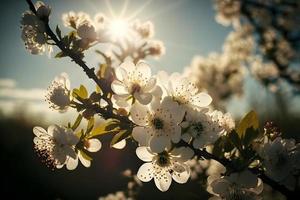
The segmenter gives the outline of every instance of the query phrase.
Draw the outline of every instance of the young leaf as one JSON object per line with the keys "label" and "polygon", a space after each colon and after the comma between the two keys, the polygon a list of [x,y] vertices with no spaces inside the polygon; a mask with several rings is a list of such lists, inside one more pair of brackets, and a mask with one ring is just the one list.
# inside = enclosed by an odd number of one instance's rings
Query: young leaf
{"label": "young leaf", "polygon": [[90,161],[93,159],[89,156],[83,151],[79,150],[83,158]]}
{"label": "young leaf", "polygon": [[56,33],[59,39],[61,40],[62,38],[61,33],[61,29],[60,31],[58,24],[56,27]]}
{"label": "young leaf", "polygon": [[105,77],[106,72],[107,68],[107,64],[100,64],[100,77],[103,78]]}
{"label": "young leaf", "polygon": [[236,131],[241,139],[245,134],[247,129],[251,127],[253,127],[253,129],[258,129],[259,125],[259,123],[257,115],[255,111],[250,111],[240,122],[237,128],[236,127]]}
{"label": "young leaf", "polygon": [[86,88],[82,85],[81,85],[79,89],[75,88],[73,90],[72,95],[73,97],[78,99],[78,97],[82,99],[86,99],[88,97],[88,93]]}
{"label": "young leaf", "polygon": [[81,138],[84,133],[84,131],[82,129],[76,133],[76,136],[79,138]]}
{"label": "young leaf", "polygon": [[82,115],[80,114],[79,114],[74,123],[72,127],[71,128],[73,131],[77,129],[80,124],[82,119]]}
{"label": "young leaf", "polygon": [[259,131],[258,130],[253,128],[252,126],[250,129],[249,127],[246,131],[242,140],[245,147],[249,146],[255,138],[257,138],[259,134]]}
{"label": "young leaf", "polygon": [[110,128],[114,123],[114,125],[118,123],[116,122],[118,121],[112,120],[107,120],[106,122],[101,124],[92,130],[88,136],[88,138],[90,138],[101,135],[105,134],[112,133],[119,131],[119,126],[117,125],[112,129]]}
{"label": "young leaf", "polygon": [[55,57],[55,58],[59,58],[66,57],[66,56],[64,52],[60,52],[56,54]]}
{"label": "young leaf", "polygon": [[242,149],[241,139],[239,137],[238,133],[234,130],[233,130],[229,133],[228,138],[229,136],[229,141],[236,147],[240,150]]}
{"label": "young leaf", "polygon": [[120,131],[115,135],[111,141],[110,145],[111,147],[115,144],[119,142],[124,139],[125,139],[131,135],[131,131],[129,130],[122,130]]}
{"label": "young leaf", "polygon": [[68,35],[68,47],[72,42],[72,41],[76,39],[76,31],[71,31]]}
{"label": "young leaf", "polygon": [[86,99],[88,97],[88,93],[86,88],[84,87],[86,86],[80,85],[79,92],[80,92],[79,96],[84,99]]}
{"label": "young leaf", "polygon": [[87,134],[89,134],[92,130],[94,126],[94,121],[95,123],[94,117],[91,117],[88,122],[86,133]]}

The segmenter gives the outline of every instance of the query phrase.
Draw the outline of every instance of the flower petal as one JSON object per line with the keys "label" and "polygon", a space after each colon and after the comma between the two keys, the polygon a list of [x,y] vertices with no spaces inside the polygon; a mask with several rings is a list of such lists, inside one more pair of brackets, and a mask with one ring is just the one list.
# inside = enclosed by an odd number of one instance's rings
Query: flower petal
{"label": "flower petal", "polygon": [[222,196],[226,194],[227,193],[230,186],[230,184],[226,179],[222,178],[215,180],[211,183],[212,191],[213,193],[218,194]]}
{"label": "flower petal", "polygon": [[173,155],[177,157],[175,158],[174,159],[180,162],[185,162],[193,157],[194,153],[194,152],[191,148],[187,147],[177,147],[179,148],[174,148],[171,152],[172,156]]}
{"label": "flower petal", "polygon": [[156,85],[155,88],[151,91],[151,95],[152,94],[154,98],[160,99],[162,97],[163,93],[163,92],[160,86]]}
{"label": "flower petal", "polygon": [[126,60],[126,61],[122,63],[119,67],[124,69],[128,72],[132,72],[136,70],[136,66],[135,65],[132,61],[128,60]]}
{"label": "flower petal", "polygon": [[78,157],[75,158],[75,159],[71,157],[68,157],[68,158],[66,162],[66,167],[68,170],[72,170],[76,169],[76,168],[78,165]]}
{"label": "flower petal", "polygon": [[139,169],[137,173],[137,177],[142,181],[145,182],[149,182],[153,177],[153,167],[152,163],[144,163]]}
{"label": "flower petal", "polygon": [[148,92],[153,90],[156,84],[156,78],[152,78],[154,77],[150,78],[144,88],[143,87],[143,92]]}
{"label": "flower petal", "polygon": [[132,121],[138,125],[143,126],[147,124],[148,120],[148,116],[150,113],[147,106],[142,105],[138,103],[135,103],[131,108],[130,112],[131,114]]}
{"label": "flower petal", "polygon": [[100,150],[102,145],[100,141],[97,139],[89,139],[88,142],[88,147],[86,149],[90,152],[96,152]]}
{"label": "flower petal", "polygon": [[172,177],[174,180],[175,181],[178,183],[182,184],[187,182],[190,176],[190,175],[189,171],[183,171],[182,173],[178,173],[174,171],[172,174]]}
{"label": "flower petal", "polygon": [[206,93],[201,92],[201,93],[196,94],[196,95],[191,97],[191,103],[196,106],[201,107],[205,107],[209,105],[212,101],[212,98]]}
{"label": "flower petal", "polygon": [[126,139],[124,139],[119,142],[113,145],[112,147],[116,149],[123,149],[126,145]]}
{"label": "flower petal", "polygon": [[138,72],[139,72],[144,76],[142,77],[149,78],[151,77],[151,70],[148,64],[147,64],[143,62],[138,62],[140,63],[137,63],[136,67]]}
{"label": "flower petal", "polygon": [[150,147],[151,151],[155,152],[156,153],[160,153],[162,152],[171,145],[171,142],[169,138],[162,136],[153,136],[150,140]]}
{"label": "flower petal", "polygon": [[123,81],[123,80],[128,78],[127,72],[126,69],[125,69],[122,67],[117,67],[115,70],[116,77],[119,81]]}
{"label": "flower petal", "polygon": [[59,127],[58,125],[50,125],[47,130],[48,135],[55,137],[54,136],[54,132],[58,132],[56,131],[60,128]]}
{"label": "flower petal", "polygon": [[148,147],[143,146],[141,147],[137,147],[136,152],[137,155],[139,159],[141,159],[143,161],[148,162],[152,161],[152,160],[154,156],[154,153],[153,155],[150,151],[149,153]]}
{"label": "flower petal", "polygon": [[148,134],[149,128],[141,127],[135,127],[133,130],[132,135],[134,139],[135,140],[140,144],[138,145],[144,146],[148,146],[149,136],[149,132]]}
{"label": "flower petal", "polygon": [[[160,191],[164,192],[168,190],[171,184],[172,180],[172,178],[169,172],[165,172],[164,174],[161,174],[154,177],[155,184]],[[161,173],[163,173],[162,171]]]}
{"label": "flower petal", "polygon": [[111,85],[111,88],[115,94],[120,95],[128,94],[129,93],[127,87],[124,85],[125,84],[117,80],[114,80]]}
{"label": "flower petal", "polygon": [[47,131],[43,128],[41,127],[36,126],[36,127],[33,128],[33,132],[35,135],[36,136],[40,138],[41,137],[44,135],[48,135]]}
{"label": "flower petal", "polygon": [[179,126],[175,126],[173,129],[173,134],[172,132],[171,138],[173,143],[178,143],[180,141],[181,137],[181,127]]}
{"label": "flower petal", "polygon": [[85,159],[81,153],[81,151],[78,151],[78,157],[81,162],[83,166],[87,167],[87,168],[91,166],[91,161],[87,159]]}
{"label": "flower petal", "polygon": [[137,100],[138,102],[144,105],[146,105],[150,103],[152,99],[152,94],[148,93],[140,93],[136,92],[135,91],[134,96]]}

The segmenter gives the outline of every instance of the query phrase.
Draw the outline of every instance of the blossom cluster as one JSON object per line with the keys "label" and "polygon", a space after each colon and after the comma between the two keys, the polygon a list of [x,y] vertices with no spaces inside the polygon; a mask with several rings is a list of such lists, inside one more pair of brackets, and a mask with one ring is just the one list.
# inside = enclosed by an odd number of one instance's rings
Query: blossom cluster
{"label": "blossom cluster", "polygon": [[[252,52],[253,40],[247,33],[252,29],[246,26],[239,32],[235,32],[229,35],[223,48],[223,54],[211,54],[208,59],[198,58],[194,65],[199,71],[199,82],[186,74],[174,73],[170,75],[163,71],[153,74],[149,65],[143,60],[144,56],[119,59],[120,54],[114,53],[115,57],[108,58],[104,53],[105,63],[100,66],[98,77],[93,68],[89,68],[82,59],[86,50],[97,42],[128,44],[128,38],[121,38],[111,29],[116,28],[103,14],[97,14],[92,21],[87,14],[71,12],[63,16],[65,25],[75,30],[68,35],[63,37],[59,27],[54,34],[48,25],[50,8],[39,2],[35,7],[31,5],[31,11],[24,12],[22,22],[24,30],[31,26],[35,31],[34,36],[25,34],[25,41],[30,41],[35,44],[30,50],[37,48],[36,34],[39,26],[47,28],[41,33],[50,41],[54,41],[61,51],[56,58],[70,56],[96,84],[95,91],[89,92],[84,85],[72,89],[67,73],[62,73],[53,80],[45,97],[51,109],[64,113],[69,109],[75,109],[78,113],[76,120],[65,125],[50,125],[47,130],[39,126],[33,127],[34,139],[34,149],[46,165],[53,169],[59,169],[65,166],[69,170],[75,170],[80,160],[84,167],[91,167],[93,153],[97,152],[102,148],[101,135],[112,134],[110,146],[117,149],[124,149],[128,140],[132,140],[136,146],[135,154],[143,163],[135,175],[128,171],[124,174],[133,179],[127,187],[132,192],[135,186],[142,186],[141,182],[153,182],[162,193],[169,189],[173,180],[180,184],[186,183],[190,177],[195,180],[201,172],[207,176],[207,191],[214,196],[213,199],[260,199],[263,188],[263,182],[281,185],[291,191],[298,187],[296,179],[299,175],[300,147],[293,139],[283,139],[279,131],[271,124],[264,127],[264,133],[259,128],[259,122],[255,111],[249,112],[237,125],[231,115],[214,109],[212,105],[216,98],[224,98],[235,90],[239,90],[242,72],[240,67]],[[141,23],[137,21],[131,27],[143,40],[154,35],[152,22]],[[123,192],[118,192],[99,199],[126,199],[128,195]],[[28,23],[27,14],[35,23]],[[156,55],[158,51],[151,49],[152,55]],[[265,76],[265,73],[257,73],[258,76]],[[120,64],[111,65],[112,60]],[[118,28],[124,22],[118,21]],[[261,174],[271,179],[265,179]],[[215,92],[212,88],[219,88]],[[244,49],[244,44],[249,49]],[[131,199],[135,195],[129,195]]]}
{"label": "blossom cluster", "polygon": [[[215,0],[215,8],[217,12],[216,17],[217,22],[225,26],[232,25],[236,32],[245,26],[250,26],[254,31],[249,34],[253,35],[256,41],[254,57],[260,56],[267,61],[266,64],[267,69],[263,69],[264,65],[260,65],[260,68],[256,67],[255,72],[260,69],[261,73],[270,72],[270,66],[274,66],[271,68],[277,68],[276,79],[283,78],[293,85],[296,90],[299,89],[299,70],[295,70],[292,66],[299,61],[299,25],[299,18],[294,17],[299,11],[300,7],[300,3],[296,1],[289,2],[283,1],[273,1],[269,0],[263,1],[255,0],[251,1],[233,0]],[[274,90],[274,77],[275,73],[270,74],[272,75],[271,80],[266,80],[266,77],[256,76],[257,72],[254,76],[265,85],[269,86],[271,82],[271,90]],[[243,46],[247,49],[247,45]]]}
{"label": "blossom cluster", "polygon": [[82,12],[75,12],[71,11],[62,15],[63,24],[67,27],[73,29],[79,38],[78,45],[80,49],[86,49],[98,43],[110,44],[107,50],[101,54],[106,58],[114,57],[113,61],[118,61],[117,65],[121,63],[129,56],[135,62],[148,56],[159,57],[165,53],[165,49],[164,45],[161,41],[153,39],[155,31],[153,23],[149,21],[142,22],[138,20],[134,21],[130,21],[126,19],[113,18],[109,17],[102,13],[98,13],[93,17],[86,13]]}

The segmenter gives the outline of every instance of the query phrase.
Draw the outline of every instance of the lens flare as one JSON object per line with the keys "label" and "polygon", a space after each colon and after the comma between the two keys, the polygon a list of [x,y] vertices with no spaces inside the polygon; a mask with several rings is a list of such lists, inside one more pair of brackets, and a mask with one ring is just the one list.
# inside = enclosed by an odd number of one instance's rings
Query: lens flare
{"label": "lens flare", "polygon": [[113,38],[118,39],[123,39],[127,37],[129,33],[129,27],[128,23],[124,20],[120,19],[117,19],[110,22],[109,31],[110,34]]}

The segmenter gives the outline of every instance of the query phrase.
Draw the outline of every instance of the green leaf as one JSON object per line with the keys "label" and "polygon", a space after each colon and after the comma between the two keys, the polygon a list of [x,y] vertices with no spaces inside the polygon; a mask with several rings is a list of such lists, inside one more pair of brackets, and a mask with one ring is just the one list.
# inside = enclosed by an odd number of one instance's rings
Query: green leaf
{"label": "green leaf", "polygon": [[97,85],[96,86],[96,91],[97,93],[101,93],[102,92],[101,88]]}
{"label": "green leaf", "polygon": [[79,96],[81,99],[86,99],[88,97],[88,93],[86,88],[84,87],[86,86],[80,85],[80,87],[78,90],[77,88],[73,89],[72,96],[78,99]]}
{"label": "green leaf", "polygon": [[82,118],[83,118],[81,114],[79,114],[76,119],[72,127],[71,128],[73,131],[77,129],[81,122]]}
{"label": "green leaf", "polygon": [[56,33],[60,40],[62,39],[61,32],[61,31],[58,25],[56,27]]}
{"label": "green leaf", "polygon": [[115,129],[119,127],[119,124],[115,122],[109,124],[105,127],[105,131],[110,131]]}
{"label": "green leaf", "polygon": [[255,111],[250,111],[240,122],[237,128],[236,127],[236,132],[237,132],[239,137],[241,138],[244,137],[245,134],[247,129],[251,127],[253,127],[253,129],[258,129],[259,125],[259,123],[257,115]]}
{"label": "green leaf", "polygon": [[222,153],[223,148],[223,144],[222,146],[224,138],[222,137],[221,137],[214,143],[213,154],[214,155],[218,156],[216,157],[221,157],[223,152]]}
{"label": "green leaf", "polygon": [[69,38],[66,34],[66,36],[64,36],[61,40],[62,43],[68,48],[69,48]]}
{"label": "green leaf", "polygon": [[81,138],[84,133],[84,132],[81,128],[81,130],[75,133],[75,135],[79,138]]}
{"label": "green leaf", "polygon": [[90,161],[93,160],[90,156],[89,156],[83,151],[79,150],[77,151],[81,151],[80,152],[83,158]]}
{"label": "green leaf", "polygon": [[125,139],[131,135],[131,130],[123,130],[119,131],[116,135],[115,134],[112,140],[111,141],[110,145],[111,147],[115,144],[119,142],[124,139]]}
{"label": "green leaf", "polygon": [[251,128],[249,128],[247,129],[243,139],[242,141],[245,147],[249,146],[255,138],[257,138],[259,134],[259,131],[258,130],[253,128],[252,126]]}
{"label": "green leaf", "polygon": [[105,77],[106,72],[107,68],[107,64],[101,64],[100,67],[100,77],[103,78]]}
{"label": "green leaf", "polygon": [[88,93],[86,88],[84,87],[86,86],[80,85],[79,91],[80,93],[80,97],[84,98],[85,100],[88,96]]}
{"label": "green leaf", "polygon": [[94,126],[94,121],[95,123],[94,117],[91,117],[88,122],[87,127],[86,134],[89,134],[92,130]]}
{"label": "green leaf", "polygon": [[68,47],[72,42],[73,41],[76,39],[76,31],[71,31],[68,35]]}
{"label": "green leaf", "polygon": [[[101,135],[111,133],[118,132],[120,129],[118,124],[116,123],[119,121],[113,120],[107,120],[106,122],[102,123],[92,130],[91,131],[89,135],[88,134],[88,138],[90,138]],[[112,130],[112,125],[115,125],[113,129]]]}
{"label": "green leaf", "polygon": [[68,56],[63,52],[60,52],[56,54],[55,57],[56,58],[60,58]]}
{"label": "green leaf", "polygon": [[241,139],[239,137],[238,133],[234,130],[233,130],[229,133],[228,138],[229,136],[229,141],[236,147],[240,150],[242,149]]}

